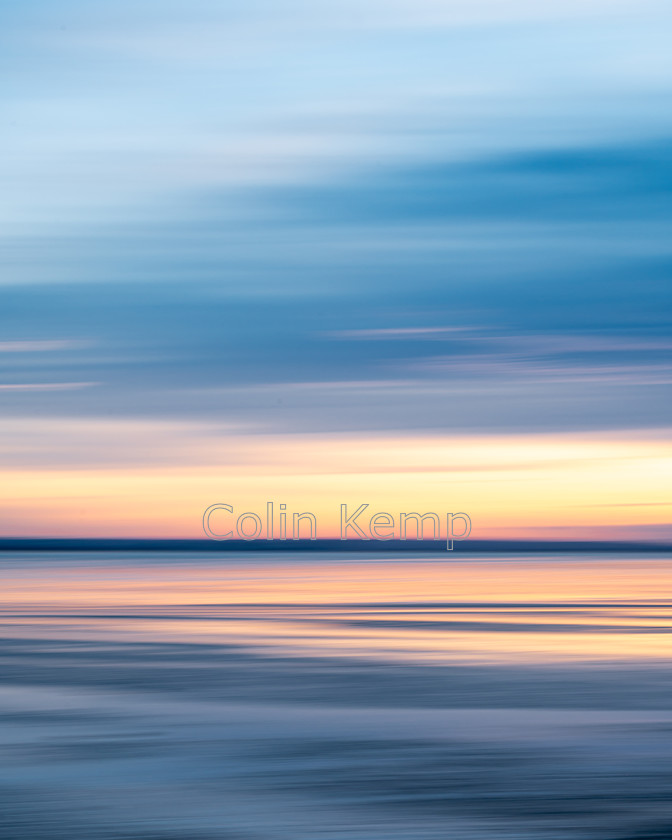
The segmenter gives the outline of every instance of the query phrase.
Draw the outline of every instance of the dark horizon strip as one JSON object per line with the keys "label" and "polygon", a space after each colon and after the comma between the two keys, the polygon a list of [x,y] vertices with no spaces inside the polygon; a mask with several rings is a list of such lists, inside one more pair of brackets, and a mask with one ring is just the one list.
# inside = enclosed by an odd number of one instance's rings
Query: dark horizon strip
{"label": "dark horizon strip", "polygon": [[659,542],[604,541],[474,540],[459,542],[451,552],[447,551],[445,540],[371,541],[330,539],[273,541],[261,540],[256,541],[234,540],[220,541],[189,539],[79,538],[1,538],[0,551],[190,551],[210,553],[257,552],[265,553],[299,551],[338,553],[343,552],[442,552],[450,560],[463,553],[488,552],[512,553],[523,552],[623,552],[672,553],[672,544]]}

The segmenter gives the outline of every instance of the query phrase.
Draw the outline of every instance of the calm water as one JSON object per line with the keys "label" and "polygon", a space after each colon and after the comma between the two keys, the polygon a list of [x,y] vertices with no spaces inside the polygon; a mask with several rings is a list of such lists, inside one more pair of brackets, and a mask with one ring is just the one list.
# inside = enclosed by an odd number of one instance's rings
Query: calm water
{"label": "calm water", "polygon": [[298,556],[228,555],[226,560],[184,556],[90,554],[4,555],[0,561],[2,592],[0,695],[0,834],[1,840],[55,838],[174,840],[309,840],[346,837],[355,840],[424,840],[428,838],[595,838],[637,840],[672,837],[672,558],[589,556],[429,560],[316,554]]}

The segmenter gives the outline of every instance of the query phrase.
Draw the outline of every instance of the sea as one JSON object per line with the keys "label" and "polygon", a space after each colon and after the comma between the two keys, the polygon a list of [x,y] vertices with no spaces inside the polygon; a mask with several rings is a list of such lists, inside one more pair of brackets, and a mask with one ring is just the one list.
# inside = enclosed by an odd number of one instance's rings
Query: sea
{"label": "sea", "polygon": [[565,840],[670,840],[672,831],[672,556],[663,554],[508,554],[459,557],[455,556],[302,552],[201,554],[146,552],[3,552],[0,557],[0,836],[4,840],[239,840]]}

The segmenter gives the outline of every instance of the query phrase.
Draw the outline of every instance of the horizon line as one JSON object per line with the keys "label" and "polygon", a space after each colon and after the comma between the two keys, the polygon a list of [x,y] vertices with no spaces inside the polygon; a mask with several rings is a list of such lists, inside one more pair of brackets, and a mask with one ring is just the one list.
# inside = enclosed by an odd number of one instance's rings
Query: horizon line
{"label": "horizon line", "polygon": [[184,550],[226,553],[232,551],[270,552],[307,551],[345,552],[352,551],[380,552],[419,551],[434,551],[449,554],[456,552],[479,552],[554,551],[591,552],[617,551],[672,552],[672,543],[652,541],[592,540],[520,540],[470,539],[458,542],[451,552],[447,552],[445,540],[416,539],[412,540],[364,540],[356,538],[341,539],[337,538],[286,540],[214,540],[198,538],[40,537],[0,537],[0,551],[65,551],[69,550],[110,551],[134,550],[143,551],[175,551]]}

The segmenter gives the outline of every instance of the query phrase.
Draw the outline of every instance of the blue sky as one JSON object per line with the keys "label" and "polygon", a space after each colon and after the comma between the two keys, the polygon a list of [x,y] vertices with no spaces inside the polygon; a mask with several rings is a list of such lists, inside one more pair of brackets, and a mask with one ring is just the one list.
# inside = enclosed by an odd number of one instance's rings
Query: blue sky
{"label": "blue sky", "polygon": [[[372,2],[88,2],[38,3],[0,4],[3,127],[0,160],[3,263],[0,393],[5,421],[157,418],[268,432],[412,431],[416,433],[527,432],[668,428],[672,376],[670,190],[672,184],[670,6],[653,2]],[[50,461],[49,449],[32,442],[15,449],[27,463]]]}

